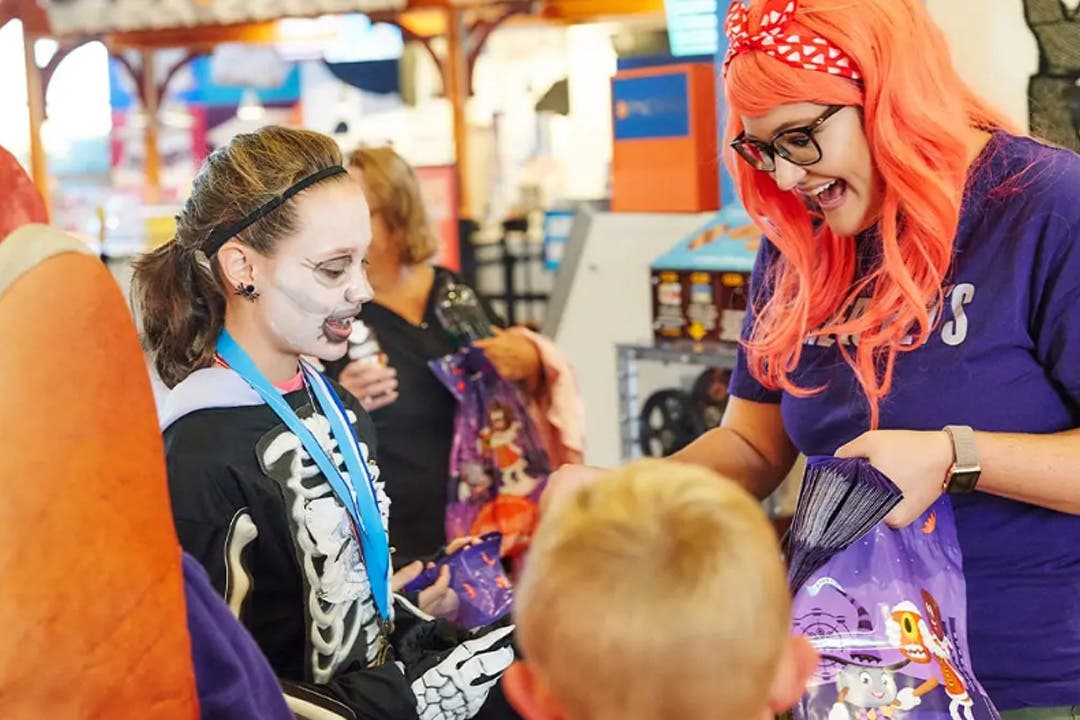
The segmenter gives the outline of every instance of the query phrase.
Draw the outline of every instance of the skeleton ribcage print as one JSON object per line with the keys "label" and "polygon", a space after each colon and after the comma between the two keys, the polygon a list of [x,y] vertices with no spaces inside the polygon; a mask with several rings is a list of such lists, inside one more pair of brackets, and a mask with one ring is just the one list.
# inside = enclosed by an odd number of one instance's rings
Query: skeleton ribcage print
{"label": "skeleton ribcage print", "polygon": [[[307,613],[310,680],[324,684],[334,679],[337,672],[355,661],[366,667],[375,663],[380,650],[379,622],[365,565],[348,515],[299,439],[284,426],[278,426],[261,440],[257,449],[262,470],[280,486],[284,496],[292,534],[302,570]],[[512,628],[502,628],[460,644],[441,657],[425,656],[432,661],[431,666],[406,668],[397,664],[410,683],[420,720],[466,720],[478,713],[490,690],[513,660],[511,641]],[[326,419],[305,406],[297,414],[348,480],[341,452],[332,436]],[[361,442],[362,455],[372,474],[384,530],[387,524],[390,504],[376,466],[369,461],[368,448]],[[250,582],[257,587],[260,579],[253,577]]]}
{"label": "skeleton ribcage print", "polygon": [[[349,515],[297,436],[282,426],[261,448],[261,464],[283,487],[303,573],[309,628],[311,679],[318,683],[328,682],[339,667],[354,658],[362,657],[364,666],[373,663],[380,649],[379,624],[371,586]],[[328,453],[347,481],[351,482],[340,450],[330,431],[329,423],[323,416],[301,410],[299,414],[305,425]],[[379,469],[370,461],[367,445],[360,443],[363,458],[372,475],[385,532],[390,501],[379,478]],[[348,420],[355,423],[355,417],[350,411]]]}

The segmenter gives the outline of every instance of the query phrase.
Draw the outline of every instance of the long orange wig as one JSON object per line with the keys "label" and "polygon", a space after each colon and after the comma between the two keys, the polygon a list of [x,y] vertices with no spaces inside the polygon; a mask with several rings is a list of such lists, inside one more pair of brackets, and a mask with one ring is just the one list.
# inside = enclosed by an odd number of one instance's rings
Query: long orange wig
{"label": "long orange wig", "polygon": [[[799,362],[804,342],[812,337],[851,335],[859,339],[855,352],[838,345],[868,398],[871,429],[879,426],[879,401],[889,393],[896,356],[924,345],[933,327],[932,311],[942,303],[970,160],[971,128],[1012,130],[1010,123],[969,88],[954,68],[943,32],[932,22],[922,0],[801,0],[787,32],[824,37],[851,57],[863,77],[859,83],[813,70],[798,69],[761,52],[745,52],[734,57],[724,77],[729,110],[725,147],[743,130],[741,116],[760,117],[778,105],[802,102],[860,107],[876,171],[883,182],[883,202],[877,225],[881,258],[865,276],[856,277],[856,244],[853,238],[836,236],[823,222],[816,231],[813,214],[795,194],[780,191],[771,177],[752,168],[728,149],[724,157],[745,208],[781,253],[766,277],[772,292],[758,314],[747,348],[751,372],[765,385],[804,398],[817,390],[798,386],[789,378]],[[750,32],[755,32],[771,0],[749,0]],[[861,295],[870,297],[864,311],[850,318],[853,302]]]}

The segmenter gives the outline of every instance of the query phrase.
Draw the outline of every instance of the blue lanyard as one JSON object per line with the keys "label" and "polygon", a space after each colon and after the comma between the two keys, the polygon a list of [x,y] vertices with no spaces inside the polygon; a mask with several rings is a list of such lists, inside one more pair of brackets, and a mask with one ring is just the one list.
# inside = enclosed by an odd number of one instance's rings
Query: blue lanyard
{"label": "blue lanyard", "polygon": [[390,609],[390,559],[388,538],[382,523],[373,481],[359,450],[359,441],[339,398],[324,377],[306,363],[300,362],[305,381],[313,390],[323,415],[328,421],[334,438],[343,456],[348,473],[347,479],[294,411],[227,331],[223,330],[217,342],[217,351],[221,358],[253,388],[300,440],[349,515],[356,531],[376,606],[382,619],[388,622]]}

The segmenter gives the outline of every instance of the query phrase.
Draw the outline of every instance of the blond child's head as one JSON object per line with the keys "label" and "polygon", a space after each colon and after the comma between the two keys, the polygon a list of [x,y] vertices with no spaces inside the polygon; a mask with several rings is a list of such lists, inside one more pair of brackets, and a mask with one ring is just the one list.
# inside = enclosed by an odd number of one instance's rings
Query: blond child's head
{"label": "blond child's head", "polygon": [[703,468],[651,459],[629,465],[577,490],[543,516],[516,594],[515,614],[524,662],[514,666],[504,682],[508,697],[528,720],[690,720],[694,718],[751,719],[786,709],[798,698],[815,663],[814,652],[803,639],[789,636],[790,604],[777,538],[757,502],[739,486]]}

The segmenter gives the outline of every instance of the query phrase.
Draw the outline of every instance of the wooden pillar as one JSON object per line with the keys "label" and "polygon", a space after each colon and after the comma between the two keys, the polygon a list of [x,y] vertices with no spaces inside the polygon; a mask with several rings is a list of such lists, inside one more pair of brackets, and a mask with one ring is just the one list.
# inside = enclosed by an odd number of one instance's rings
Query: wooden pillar
{"label": "wooden pillar", "polygon": [[27,84],[30,144],[30,166],[31,176],[45,202],[46,209],[50,209],[51,205],[47,160],[41,134],[42,126],[45,119],[46,101],[41,69],[37,65],[34,50],[36,36],[32,35],[24,24],[23,33],[25,68]]}
{"label": "wooden pillar", "polygon": [[145,177],[144,200],[148,203],[155,204],[161,201],[161,161],[158,140],[160,92],[156,77],[155,50],[144,50],[141,57],[142,85],[141,97],[146,121],[144,132],[145,158]]}
{"label": "wooden pillar", "polygon": [[468,178],[469,156],[466,111],[466,103],[468,96],[468,84],[466,80],[467,64],[467,54],[464,46],[466,30],[462,11],[448,6],[447,11],[447,50],[444,77],[446,95],[451,103],[452,109],[459,205],[459,213],[461,217],[472,217],[472,201]]}

